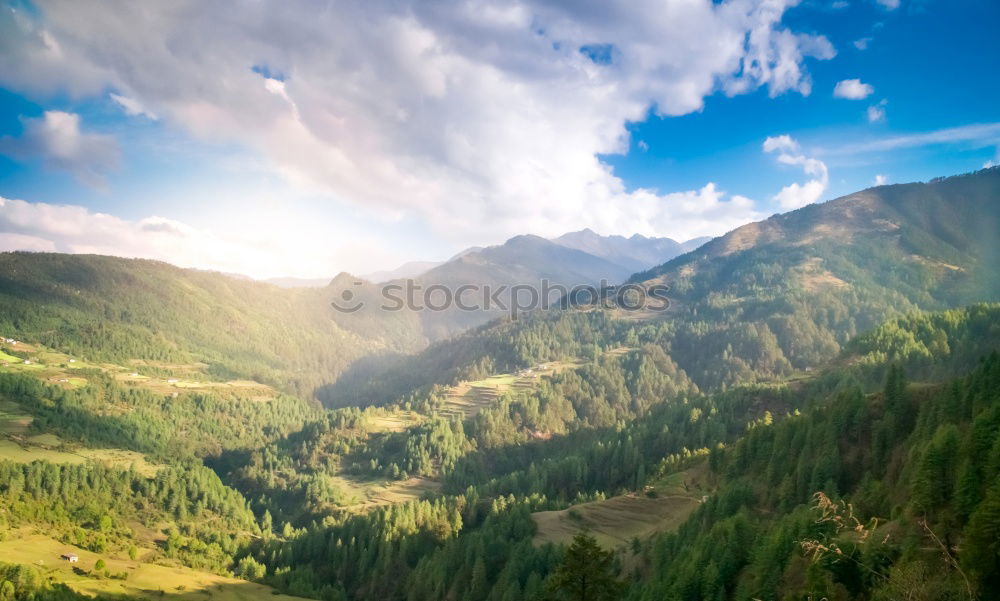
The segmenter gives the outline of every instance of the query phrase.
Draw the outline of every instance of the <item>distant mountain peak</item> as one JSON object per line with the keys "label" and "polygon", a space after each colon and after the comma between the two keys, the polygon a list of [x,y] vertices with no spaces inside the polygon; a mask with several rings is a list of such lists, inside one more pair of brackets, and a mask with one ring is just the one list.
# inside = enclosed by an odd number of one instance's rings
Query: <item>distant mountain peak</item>
{"label": "distant mountain peak", "polygon": [[637,233],[629,237],[618,235],[601,236],[589,228],[571,232],[550,240],[554,243],[579,250],[615,263],[632,272],[642,271],[663,263],[691,249],[669,238],[650,238]]}
{"label": "distant mountain peak", "polygon": [[327,287],[340,287],[353,285],[356,282],[364,282],[363,278],[357,276],[345,271],[341,271],[330,281]]}
{"label": "distant mountain peak", "polygon": [[522,235],[517,235],[509,239],[500,246],[514,246],[526,244],[542,245],[552,243],[549,240],[533,234],[520,234]]}
{"label": "distant mountain peak", "polygon": [[397,280],[415,278],[443,263],[435,261],[409,261],[391,270],[381,270],[365,274],[361,277],[369,282],[379,283]]}

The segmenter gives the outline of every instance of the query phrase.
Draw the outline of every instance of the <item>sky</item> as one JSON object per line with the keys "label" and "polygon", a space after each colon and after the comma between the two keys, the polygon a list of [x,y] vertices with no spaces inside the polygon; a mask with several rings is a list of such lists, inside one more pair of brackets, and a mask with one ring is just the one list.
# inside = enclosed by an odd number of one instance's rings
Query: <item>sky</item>
{"label": "sky", "polygon": [[329,277],[343,270],[361,274],[415,260],[442,260],[469,246],[496,244],[521,233],[554,236],[588,227],[602,234],[666,236],[679,240],[724,233],[740,225],[876,185],[921,181],[1000,164],[1000,41],[1000,3],[990,0],[573,0],[391,0],[204,3],[198,0],[152,3],[94,0],[0,0],[0,250],[54,251],[140,257],[258,277]]}

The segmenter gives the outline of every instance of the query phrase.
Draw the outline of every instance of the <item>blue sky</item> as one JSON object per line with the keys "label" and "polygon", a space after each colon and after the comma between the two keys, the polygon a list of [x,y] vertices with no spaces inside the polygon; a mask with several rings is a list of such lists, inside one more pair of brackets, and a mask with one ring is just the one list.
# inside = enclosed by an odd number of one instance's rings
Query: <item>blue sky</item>
{"label": "blue sky", "polygon": [[[884,174],[890,182],[918,181],[980,168],[985,162],[996,159],[997,147],[978,143],[912,147],[903,152],[880,152],[825,158],[823,151],[871,140],[980,123],[996,123],[1000,117],[1000,78],[988,75],[1000,68],[1000,43],[991,24],[1000,23],[1000,3],[981,1],[957,2],[929,2],[895,11],[883,11],[874,3],[855,2],[843,9],[818,9],[808,2],[790,12],[786,20],[824,33],[839,51],[834,60],[811,63],[815,91],[808,96],[790,94],[770,99],[765,91],[731,98],[716,95],[708,99],[704,111],[679,117],[653,118],[630,126],[634,141],[629,155],[605,158],[630,185],[684,189],[707,179],[757,199],[770,197],[785,175],[770,157],[759,152],[761,139],[778,132],[789,133],[827,162],[831,170],[830,186],[823,198],[833,198],[872,185],[877,174]],[[875,91],[865,102],[833,98],[835,83],[849,76],[873,85]],[[886,121],[869,123],[867,107],[886,98]],[[870,37],[862,51],[852,43]],[[638,146],[640,139],[649,146],[645,152]]]}
{"label": "blue sky", "polygon": [[371,3],[331,7],[322,15],[295,1],[277,13],[258,8],[234,18],[192,1],[175,8],[201,24],[180,32],[175,19],[155,8],[83,2],[5,2],[0,20],[0,226],[0,251],[20,248],[139,256],[263,277],[286,275],[313,277],[390,268],[403,261],[442,259],[467,246],[498,243],[519,232],[552,236],[587,226],[601,233],[663,235],[679,238],[720,234],[742,223],[872,186],[971,171],[1000,159],[1000,80],[998,76],[1000,4],[986,0],[870,0],[786,2],[775,18],[765,2],[501,3]]}

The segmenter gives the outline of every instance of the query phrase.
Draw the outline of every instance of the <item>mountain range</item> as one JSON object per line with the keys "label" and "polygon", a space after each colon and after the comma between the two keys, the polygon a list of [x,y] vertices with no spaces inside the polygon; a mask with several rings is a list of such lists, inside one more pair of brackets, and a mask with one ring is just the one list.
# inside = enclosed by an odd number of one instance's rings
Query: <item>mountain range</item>
{"label": "mountain range", "polygon": [[[581,230],[551,240],[532,235],[515,236],[501,245],[468,248],[442,264],[409,263],[396,270],[352,279],[342,274],[335,285],[345,283],[350,290],[367,298],[365,310],[342,318],[342,322],[379,320],[369,310],[381,305],[378,292],[385,284],[403,286],[415,285],[424,290],[443,287],[453,292],[462,286],[475,286],[469,298],[476,298],[483,310],[465,311],[453,305],[443,311],[419,311],[424,335],[431,340],[442,339],[509,313],[514,301],[511,286],[529,286],[539,291],[548,285],[570,291],[575,286],[615,285],[625,281],[638,270],[650,268],[702,244],[707,239],[699,238],[683,243],[667,238],[601,236],[590,230]],[[502,305],[485,308],[485,295],[503,289],[492,297]],[[418,298],[439,306],[445,298],[440,294],[423,298],[418,292]],[[403,276],[397,274],[415,272],[428,265],[428,269],[419,274]],[[550,297],[554,301],[562,295],[554,291]],[[529,302],[529,295],[523,294],[521,302]],[[465,304],[477,304],[468,299]],[[401,280],[412,280],[410,285]]]}
{"label": "mountain range", "polygon": [[168,582],[179,598],[234,597],[263,601],[279,592],[326,601],[351,599],[521,601],[564,595],[568,573],[600,584],[603,599],[662,600],[832,599],[987,599],[1000,585],[1000,274],[1000,167],[928,182],[877,187],[747,225],[636,273],[629,268],[684,249],[661,241],[575,232],[556,242],[529,235],[464,253],[417,276],[416,285],[502,284],[544,277],[560,282],[614,278],[646,288],[667,286],[669,312],[602,303],[530,312],[512,318],[489,312],[342,311],[331,303],[377,303],[383,286],[342,272],[322,287],[286,287],[151,261],[89,255],[0,253],[0,596],[18,601],[87,601],[86,593],[153,599]]}
{"label": "mountain range", "polygon": [[653,266],[659,265],[675,257],[695,249],[711,239],[711,237],[699,237],[683,242],[678,242],[668,238],[646,237],[636,233],[628,238],[618,235],[602,236],[588,229],[568,233],[551,240],[557,244],[589,253],[620,265],[633,273],[648,269]]}
{"label": "mountain range", "polygon": [[[779,374],[818,363],[834,355],[847,339],[903,311],[944,308],[998,297],[1000,253],[996,233],[1000,228],[1000,169],[993,169],[921,183],[877,187],[741,227],[651,269],[633,274],[621,263],[622,247],[672,253],[686,248],[660,239],[600,237],[586,230],[561,237],[564,243],[587,248],[605,257],[534,236],[518,236],[502,245],[469,251],[424,273],[415,281],[424,285],[532,283],[544,277],[567,285],[605,280],[669,284],[672,303],[670,339],[680,362],[702,386],[736,380],[751,372]],[[362,357],[384,353],[410,353],[502,314],[478,312],[363,311],[350,315],[333,310],[329,304],[347,291],[374,307],[380,303],[380,287],[345,273],[321,288],[280,289],[261,283],[149,261],[46,253],[3,253],[0,257],[0,326],[9,335],[80,350],[96,357],[117,358],[128,348],[144,358],[172,357],[200,361],[232,375],[268,374],[269,381],[282,381],[293,372],[300,386],[333,382]],[[448,351],[434,350],[438,362],[447,362]],[[650,258],[636,250],[633,262]],[[475,353],[464,353],[463,361],[475,361]]]}
{"label": "mountain range", "polygon": [[[546,240],[538,236],[524,235],[512,238],[500,245],[485,247],[473,246],[462,251],[445,261],[410,261],[394,269],[377,271],[359,275],[359,279],[378,284],[403,279],[422,278],[426,281],[435,281],[437,276],[424,277],[434,269],[451,264],[476,264],[484,267],[476,276],[484,281],[503,281],[509,285],[534,281],[546,277],[562,282],[570,281],[576,284],[594,283],[604,279],[615,283],[633,273],[650,268],[698,247],[711,238],[702,236],[682,243],[664,237],[647,237],[637,234],[627,238],[619,235],[603,236],[585,228],[547,241],[553,244],[585,253],[565,253],[544,244]],[[281,287],[325,287],[330,279],[282,277],[263,280]],[[437,272],[447,278],[449,272],[463,270],[460,266]],[[496,269],[494,274],[485,273]]]}
{"label": "mountain range", "polygon": [[[849,339],[901,313],[947,308],[1000,298],[1000,243],[1000,168],[920,183],[881,186],[742,226],[662,265],[633,275],[629,281],[646,286],[667,285],[672,306],[666,314],[621,313],[621,317],[638,318],[655,327],[654,341],[670,349],[672,358],[699,386],[707,389],[739,382],[785,376],[799,369],[814,368],[835,356]],[[552,331],[560,326],[528,323],[499,326],[496,332],[474,332],[380,367],[363,360],[348,370],[337,384],[325,390],[325,398],[351,403],[364,399],[389,399],[420,384],[446,383],[476,371],[483,363],[513,370],[559,357],[549,352],[526,352],[510,345],[535,327]],[[554,320],[572,319],[557,312]]]}

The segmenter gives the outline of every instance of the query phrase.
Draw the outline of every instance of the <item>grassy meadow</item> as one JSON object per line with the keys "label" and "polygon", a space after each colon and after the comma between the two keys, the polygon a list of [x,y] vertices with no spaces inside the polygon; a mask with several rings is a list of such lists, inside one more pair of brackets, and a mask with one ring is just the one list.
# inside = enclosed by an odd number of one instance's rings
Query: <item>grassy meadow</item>
{"label": "grassy meadow", "polygon": [[[267,586],[196,570],[181,566],[163,565],[96,554],[58,541],[50,537],[25,531],[13,532],[6,540],[0,541],[0,562],[34,565],[53,581],[64,583],[76,591],[90,595],[127,596],[142,599],[165,599],[200,601],[294,601],[300,598],[281,594]],[[104,559],[108,572],[128,574],[124,580],[89,574],[98,559]],[[63,553],[73,553],[79,557],[79,563],[72,564],[60,558]]]}

